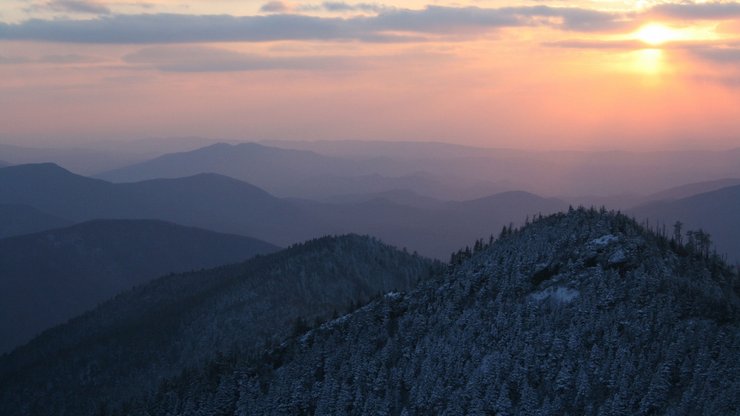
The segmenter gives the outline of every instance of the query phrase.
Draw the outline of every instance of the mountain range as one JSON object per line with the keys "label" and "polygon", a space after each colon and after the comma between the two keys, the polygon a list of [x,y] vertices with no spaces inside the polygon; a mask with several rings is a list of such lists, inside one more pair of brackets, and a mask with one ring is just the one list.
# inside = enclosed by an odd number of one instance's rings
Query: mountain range
{"label": "mountain range", "polygon": [[316,199],[358,192],[366,193],[387,191],[397,189],[413,189],[434,194],[445,193],[445,186],[429,174],[406,169],[401,162],[388,159],[357,160],[323,155],[308,151],[276,148],[253,143],[228,144],[220,143],[192,151],[167,154],[151,160],[97,175],[97,177],[114,182],[130,182],[158,178],[174,178],[204,173],[217,173],[248,182],[281,196]]}
{"label": "mountain range", "polygon": [[14,165],[0,170],[0,203],[26,204],[41,210],[76,222],[97,219],[157,219],[224,232],[246,235],[267,240],[273,244],[285,245],[319,235],[319,230],[297,208],[249,184],[220,175],[210,174],[201,174],[185,178],[152,180],[129,184],[116,184],[76,175],[53,164]]}
{"label": "mountain range", "polygon": [[[436,258],[447,259],[450,253],[479,238],[487,238],[509,224],[521,225],[527,216],[553,213],[567,209],[568,203],[560,199],[546,198],[520,191],[504,192],[473,200],[454,202],[425,197],[412,191],[392,191],[331,198],[324,202],[302,199],[276,197],[253,185],[217,174],[200,174],[182,178],[149,180],[131,183],[112,183],[73,174],[53,164],[11,166],[0,170],[0,204],[27,205],[61,219],[77,222],[99,218],[155,218],[217,231],[251,236],[281,246],[328,234],[356,233],[373,235],[399,247],[405,247]],[[738,229],[735,212],[740,209],[740,198],[730,190],[734,187],[716,188],[735,180],[727,180],[696,183],[662,192],[670,200],[647,203],[625,211],[641,220],[646,219],[670,226],[677,220],[684,221],[689,228],[703,228],[712,235],[719,251],[726,254],[732,262],[740,258],[740,247],[736,244]],[[677,199],[671,196],[679,196],[704,191],[701,204],[692,202],[698,195]],[[691,208],[679,208],[683,203],[690,204]]]}
{"label": "mountain range", "polygon": [[[584,201],[588,195],[592,201],[611,196],[632,194],[643,196],[688,183],[740,177],[740,149],[718,152],[700,151],[639,153],[623,152],[557,152],[475,148],[441,143],[328,141],[310,142],[277,141],[262,143],[217,144],[190,151],[166,154],[144,162],[102,173],[98,177],[116,182],[126,182],[167,177],[181,177],[205,172],[222,174],[251,183],[279,196],[322,200],[347,195],[409,190],[427,197],[445,200],[470,200],[506,191],[521,190],[537,194]],[[646,201],[636,197],[637,203]]]}
{"label": "mountain range", "polygon": [[64,147],[36,147],[25,144],[18,144],[0,143],[0,154],[3,159],[0,163],[0,167],[12,164],[54,163],[74,172],[86,175],[91,175],[127,166],[154,158],[168,153],[194,150],[206,146],[225,141],[196,137],[151,137],[151,138],[131,140],[95,141],[81,143]]}
{"label": "mountain range", "polygon": [[[311,143],[289,150],[290,142],[275,144],[216,144],[163,155],[99,175],[101,179],[78,175],[49,162],[0,168],[0,353],[0,413],[9,415],[90,414],[138,415],[331,414],[730,414],[738,410],[740,280],[728,262],[740,263],[740,179],[734,152],[685,152],[632,155],[622,152],[526,152],[424,143]],[[617,205],[632,217],[596,209],[568,208],[572,201]],[[628,193],[614,193],[646,173],[649,165],[657,173]],[[521,190],[539,188],[570,197],[545,197]],[[593,184],[602,184],[605,194],[585,194]],[[445,267],[415,253],[451,261]]]}
{"label": "mountain range", "polygon": [[273,245],[247,237],[224,234],[153,220],[96,220],[62,228],[26,235],[0,239],[0,354],[26,342],[44,330],[76,316],[121,292],[165,274],[217,266],[247,259],[256,255],[269,253],[278,250]]}
{"label": "mountain range", "polygon": [[48,213],[74,221],[82,221],[100,218],[155,218],[217,231],[251,236],[282,246],[328,234],[360,233],[373,235],[399,247],[405,247],[436,258],[447,258],[451,252],[475,239],[488,237],[510,223],[520,223],[529,215],[553,213],[568,207],[565,202],[522,192],[507,192],[472,201],[448,202],[427,207],[410,206],[383,198],[368,199],[355,203],[329,203],[276,197],[250,184],[218,174],[203,174],[182,178],[149,180],[131,183],[115,183],[79,176],[52,164],[17,165],[0,170],[0,203],[29,205]]}

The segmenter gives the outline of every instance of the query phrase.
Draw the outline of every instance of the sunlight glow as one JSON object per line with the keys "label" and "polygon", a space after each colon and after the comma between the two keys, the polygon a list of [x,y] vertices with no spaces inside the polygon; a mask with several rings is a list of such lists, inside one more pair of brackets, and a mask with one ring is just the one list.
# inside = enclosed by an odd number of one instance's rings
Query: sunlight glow
{"label": "sunlight glow", "polygon": [[663,65],[663,52],[661,49],[644,49],[634,52],[635,56],[634,66],[637,71],[646,74],[656,74],[662,71],[661,70]]}
{"label": "sunlight glow", "polygon": [[680,38],[678,32],[666,26],[659,24],[649,24],[639,29],[635,34],[636,38],[645,43],[654,46],[658,46],[670,41],[677,40]]}

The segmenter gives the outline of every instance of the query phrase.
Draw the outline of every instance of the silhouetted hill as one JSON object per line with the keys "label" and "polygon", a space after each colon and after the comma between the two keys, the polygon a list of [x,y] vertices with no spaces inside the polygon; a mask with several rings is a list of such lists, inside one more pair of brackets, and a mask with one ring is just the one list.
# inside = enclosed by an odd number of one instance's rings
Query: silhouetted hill
{"label": "silhouetted hill", "polygon": [[40,233],[0,239],[0,352],[5,352],[29,340],[43,330],[63,322],[93,307],[116,294],[166,273],[179,272],[231,263],[277,250],[275,246],[252,238],[218,233],[159,221],[145,220],[98,220]]}
{"label": "silhouetted hill", "polygon": [[78,415],[98,414],[100,402],[120,403],[137,395],[152,393],[162,378],[176,375],[188,368],[194,368],[233,351],[248,355],[281,341],[294,331],[302,331],[307,322],[328,319],[333,313],[342,312],[379,294],[393,290],[408,290],[420,280],[426,280],[435,267],[431,261],[396,250],[374,239],[352,235],[317,239],[274,254],[258,257],[246,262],[202,271],[163,277],[121,295],[69,323],[48,331],[27,345],[0,359],[0,413],[7,416],[26,414],[45,415],[73,414]]}
{"label": "silhouetted hill", "polygon": [[60,148],[37,148],[4,144],[0,144],[0,158],[12,164],[24,164],[53,162],[77,173],[89,175],[129,165],[140,161],[147,157],[122,151],[110,151],[78,147]]}
{"label": "silhouetted hill", "polygon": [[541,219],[520,230],[511,230],[490,246],[481,248],[439,280],[428,281],[409,293],[391,293],[350,314],[314,327],[256,358],[234,355],[165,382],[147,403],[134,404],[115,414],[237,415],[306,414],[499,415],[621,414],[736,415],[740,406],[740,308],[738,275],[718,258],[706,258],[646,231],[628,217],[603,212],[579,210]]}
{"label": "silhouetted hill", "polygon": [[716,245],[718,252],[722,254],[727,254],[730,261],[740,263],[740,186],[733,186],[676,200],[653,202],[636,208],[630,211],[636,217],[650,219],[653,223],[658,222],[665,224],[670,230],[676,221],[684,222],[684,229],[702,229],[710,234],[712,240]]}
{"label": "silhouetted hill", "polygon": [[117,206],[122,201],[114,197],[113,188],[106,182],[77,175],[52,163],[18,165],[0,169],[0,199],[0,203],[29,205],[46,212],[73,220],[79,221],[93,218],[106,217],[99,214],[106,209],[105,205]]}
{"label": "silhouetted hill", "polygon": [[201,174],[186,178],[153,180],[134,183],[116,184],[76,175],[53,164],[16,165],[0,170],[0,203],[27,204],[46,212],[76,221],[82,221],[100,218],[147,218],[158,219],[225,232],[253,236],[275,244],[284,245],[321,234],[322,228],[291,204],[279,199],[252,185],[224,176],[212,174]]}
{"label": "silhouetted hill", "polygon": [[72,221],[48,214],[27,205],[0,204],[0,238],[32,233],[71,225]]}
{"label": "silhouetted hill", "polygon": [[[276,193],[285,195],[286,188],[295,188],[308,178],[341,174],[355,170],[355,166],[348,160],[333,158],[306,151],[280,149],[252,143],[244,143],[233,145],[220,143],[191,151],[167,154],[148,161],[102,174],[98,177],[116,182],[130,182],[158,178],[174,178],[204,173],[217,173],[252,183]],[[291,193],[290,196],[302,196]]]}

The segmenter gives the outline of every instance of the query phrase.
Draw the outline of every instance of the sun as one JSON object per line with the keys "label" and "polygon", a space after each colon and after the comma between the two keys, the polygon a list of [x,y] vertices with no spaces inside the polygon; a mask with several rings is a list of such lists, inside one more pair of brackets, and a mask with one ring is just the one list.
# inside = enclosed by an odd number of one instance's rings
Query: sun
{"label": "sun", "polygon": [[644,26],[635,33],[635,37],[639,40],[651,46],[658,46],[670,41],[675,40],[679,38],[678,33],[674,30],[662,24],[653,23]]}

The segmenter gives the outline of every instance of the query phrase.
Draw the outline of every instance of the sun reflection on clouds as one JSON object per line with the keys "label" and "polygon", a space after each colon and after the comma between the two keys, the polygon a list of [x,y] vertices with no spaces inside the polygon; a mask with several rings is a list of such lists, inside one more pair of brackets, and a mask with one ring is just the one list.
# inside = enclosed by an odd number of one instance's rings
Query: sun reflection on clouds
{"label": "sun reflection on clouds", "polygon": [[651,22],[642,26],[636,31],[629,36],[651,46],[658,46],[673,42],[692,42],[718,40],[722,37],[717,33],[717,24],[709,24],[693,25],[678,27],[656,22]]}

